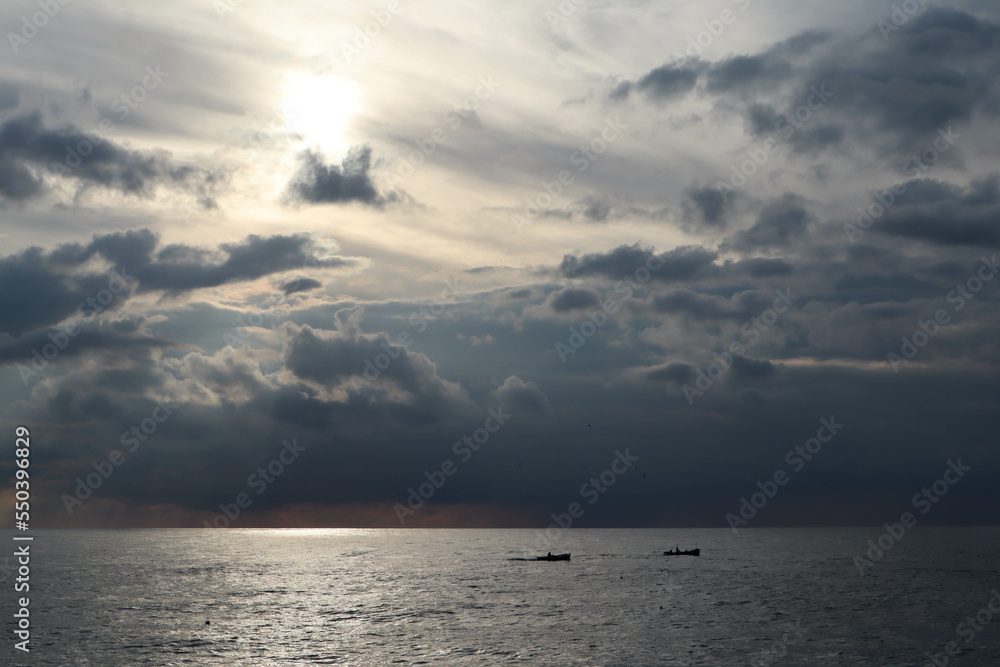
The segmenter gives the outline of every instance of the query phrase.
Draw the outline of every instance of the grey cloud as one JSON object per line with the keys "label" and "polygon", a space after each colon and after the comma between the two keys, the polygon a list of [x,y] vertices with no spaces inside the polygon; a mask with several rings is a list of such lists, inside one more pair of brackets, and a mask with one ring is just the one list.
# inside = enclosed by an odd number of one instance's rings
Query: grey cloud
{"label": "grey cloud", "polygon": [[103,327],[97,324],[84,324],[71,338],[63,329],[50,328],[34,331],[17,339],[0,340],[0,365],[15,363],[27,364],[36,359],[35,351],[41,354],[46,346],[63,344],[57,357],[64,360],[95,351],[106,351],[118,353],[134,348],[170,347],[172,343],[162,338],[145,335],[135,335],[137,331],[126,326],[124,331],[117,326]]}
{"label": "grey cloud", "polygon": [[[157,253],[158,236],[146,228],[95,236],[89,244],[72,243],[59,245],[49,253],[35,246],[0,259],[0,276],[5,284],[18,284],[20,289],[0,290],[1,330],[15,336],[40,326],[56,324],[75,314],[88,315],[95,307],[85,305],[105,290],[114,297],[102,307],[109,312],[119,308],[133,292],[163,291],[172,294],[234,282],[251,280],[284,271],[303,267],[334,268],[353,265],[354,260],[338,257],[317,258],[310,237],[303,235],[261,237],[253,234],[240,243],[223,244],[214,252],[179,244],[167,246]],[[82,268],[89,260],[99,256],[121,272],[118,279],[112,273]]]}
{"label": "grey cloud", "polygon": [[650,306],[653,311],[661,313],[682,314],[701,321],[716,321],[723,320],[742,321],[761,311],[773,301],[773,295],[755,290],[749,290],[737,293],[730,298],[709,293],[705,293],[683,287],[653,294],[650,300]]}
{"label": "grey cloud", "polygon": [[175,163],[167,151],[138,151],[125,148],[104,137],[95,143],[92,138],[71,124],[47,129],[39,112],[8,118],[0,127],[0,196],[13,201],[26,201],[48,192],[45,181],[36,171],[74,180],[85,186],[100,186],[126,194],[147,197],[159,186],[186,190],[212,179],[212,174],[202,169]]}
{"label": "grey cloud", "polygon": [[625,99],[634,89],[643,92],[654,98],[665,99],[679,96],[691,91],[697,82],[699,74],[703,70],[703,65],[697,61],[672,64],[666,64],[652,70],[641,77],[635,82],[623,81],[611,93],[612,99]]}
{"label": "grey cloud", "polygon": [[381,205],[398,199],[398,195],[393,192],[382,194],[378,192],[370,176],[371,164],[371,150],[368,145],[353,147],[340,165],[324,163],[322,156],[310,150],[304,151],[300,156],[300,166],[288,187],[288,198],[292,201],[314,204],[350,202],[354,201],[372,205]]}
{"label": "grey cloud", "polygon": [[314,279],[308,278],[302,278],[289,281],[284,283],[280,286],[286,296],[299,292],[309,291],[322,287],[322,283]]}
{"label": "grey cloud", "polygon": [[529,417],[548,419],[553,416],[553,409],[548,399],[535,382],[531,381],[526,382],[517,376],[509,376],[495,392],[496,397],[504,411],[522,419]]}
{"label": "grey cloud", "polygon": [[550,308],[557,313],[564,313],[570,311],[600,306],[600,297],[594,290],[571,288],[565,288],[551,294],[548,301]]}
{"label": "grey cloud", "polygon": [[784,259],[752,257],[733,262],[728,259],[724,266],[727,270],[730,266],[736,273],[741,273],[757,279],[791,275],[794,271],[794,267]]}
{"label": "grey cloud", "polygon": [[663,265],[656,270],[650,272],[654,281],[667,282],[691,278],[710,267],[718,254],[698,246],[683,246],[656,256],[651,250],[636,244],[631,246],[623,245],[606,253],[592,253],[581,256],[565,255],[559,267],[560,272],[567,278],[598,276],[607,278],[620,279],[624,276],[632,276],[637,269],[647,266],[648,261],[655,267],[657,261]]}
{"label": "grey cloud", "polygon": [[683,384],[691,382],[696,376],[696,367],[690,364],[683,362],[672,362],[661,366],[650,369],[645,372],[645,378],[650,381],[660,382],[661,381],[667,381],[679,384]]}
{"label": "grey cloud", "polygon": [[772,376],[775,372],[776,367],[771,361],[764,359],[755,359],[744,356],[736,356],[733,361],[732,368],[733,377],[740,379],[760,379]]}
{"label": "grey cloud", "polygon": [[[857,138],[863,141],[873,141],[899,155],[922,149],[935,139],[937,130],[971,119],[976,112],[995,117],[999,112],[995,72],[1000,63],[1000,27],[962,11],[937,7],[929,7],[885,41],[874,28],[869,38],[839,43],[802,75],[803,86],[823,84],[835,93],[826,112],[841,116]],[[826,137],[813,137],[810,141],[831,142],[839,130],[829,129]],[[876,123],[857,123],[858,118],[870,119]],[[799,140],[809,142],[807,131]]]}
{"label": "grey cloud", "polygon": [[686,207],[689,217],[697,217],[704,225],[714,228],[724,228],[727,224],[726,214],[732,206],[732,200],[735,196],[725,197],[718,188],[711,186],[699,186],[695,184],[686,189],[684,193],[688,203]]}
{"label": "grey cloud", "polygon": [[873,229],[880,233],[893,236],[917,239],[941,245],[966,245],[996,247],[1000,242],[1000,175],[995,173],[985,178],[971,183],[965,189],[939,181],[925,179],[912,181],[906,184],[906,190],[882,218],[873,223]]}
{"label": "grey cloud", "polygon": [[438,377],[435,365],[424,355],[392,341],[385,333],[372,336],[339,333],[322,336],[307,325],[298,329],[291,328],[285,354],[285,364],[297,377],[327,386],[349,383],[351,390],[362,393],[379,392],[378,385],[387,381],[393,383],[412,397],[433,415],[440,411],[436,407],[459,398],[454,389]]}
{"label": "grey cloud", "polygon": [[729,246],[741,249],[760,248],[781,248],[802,237],[806,231],[808,223],[813,219],[804,205],[804,200],[799,196],[791,193],[787,193],[781,197],[767,204],[761,211],[754,225],[748,229],[739,231],[726,243]]}

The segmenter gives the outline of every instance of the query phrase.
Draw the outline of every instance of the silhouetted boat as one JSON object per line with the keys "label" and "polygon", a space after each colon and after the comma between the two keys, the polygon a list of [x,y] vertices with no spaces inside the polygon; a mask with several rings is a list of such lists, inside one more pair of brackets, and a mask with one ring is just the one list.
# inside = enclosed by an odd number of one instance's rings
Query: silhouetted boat
{"label": "silhouetted boat", "polygon": [[682,555],[691,556],[700,556],[700,548],[696,548],[691,550],[681,550],[677,549],[669,551],[664,551],[662,555],[669,556],[678,556]]}
{"label": "silhouetted boat", "polygon": [[546,556],[539,556],[534,560],[541,561],[569,561],[571,554],[569,553],[554,555],[550,553]]}

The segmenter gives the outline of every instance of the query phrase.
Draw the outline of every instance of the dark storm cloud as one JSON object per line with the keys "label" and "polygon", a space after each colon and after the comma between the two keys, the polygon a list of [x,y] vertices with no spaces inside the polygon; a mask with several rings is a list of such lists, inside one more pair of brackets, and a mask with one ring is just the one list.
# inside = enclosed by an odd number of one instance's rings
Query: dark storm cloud
{"label": "dark storm cloud", "polygon": [[[310,266],[318,269],[350,266],[354,261],[339,257],[317,258],[310,237],[303,235],[261,237],[253,234],[240,243],[222,244],[215,252],[181,244],[164,246],[157,254],[158,236],[146,228],[95,236],[89,244],[61,244],[49,253],[35,246],[0,259],[0,279],[4,285],[19,285],[18,289],[0,289],[0,331],[16,336],[42,326],[56,324],[75,314],[88,315],[96,309],[112,311],[120,307],[132,292],[162,291],[173,294],[235,282],[252,280],[276,273]],[[96,256],[105,260],[120,273],[101,271],[83,266]],[[114,297],[107,303],[86,305],[103,291]]]}
{"label": "dark storm cloud", "polygon": [[821,31],[806,31],[787,40],[778,43],[757,55],[736,55],[714,64],[706,70],[706,90],[711,93],[720,94],[745,88],[757,91],[771,88],[789,79],[794,74],[796,61],[830,39],[831,34]]}
{"label": "dark storm cloud", "polygon": [[610,94],[612,100],[623,100],[634,90],[647,93],[649,97],[663,101],[680,96],[694,90],[699,80],[704,77],[706,91],[712,94],[724,94],[744,88],[758,90],[772,88],[789,78],[794,72],[793,61],[831,38],[829,33],[818,31],[808,31],[772,46],[759,54],[732,56],[716,63],[710,63],[696,59],[665,64],[650,71],[633,82],[626,80],[617,85]]}
{"label": "dark storm cloud", "polygon": [[696,376],[696,367],[690,364],[682,362],[672,362],[662,366],[650,369],[644,374],[647,380],[656,382],[667,381],[682,385],[691,382]]}
{"label": "dark storm cloud", "polygon": [[[736,55],[715,63],[699,61],[663,65],[633,82],[624,81],[611,92],[611,99],[623,99],[634,89],[656,90],[659,81],[663,92],[650,98],[667,100],[700,88],[695,83],[704,80],[703,94],[718,99],[723,108],[741,108],[748,132],[755,137],[780,132],[795,153],[813,154],[851,140],[878,145],[886,156],[894,158],[925,148],[940,131],[973,118],[978,113],[994,118],[1000,113],[1000,90],[995,73],[1000,66],[1000,26],[958,9],[929,7],[884,39],[876,26],[860,37],[835,40],[826,32],[808,31],[755,53]],[[823,118],[793,129],[788,120],[803,104],[812,103],[811,116],[822,114]],[[946,159],[958,159],[953,152]]]}
{"label": "dark storm cloud", "polygon": [[143,335],[133,335],[136,330],[122,331],[116,327],[102,327],[95,325],[83,325],[70,339],[62,328],[50,328],[34,331],[17,339],[0,341],[0,365],[18,362],[28,362],[32,360],[36,351],[41,351],[45,346],[60,340],[68,341],[60,351],[60,358],[67,359],[90,351],[107,351],[120,352],[136,347],[168,347],[172,343],[161,338]]}
{"label": "dark storm cloud", "polygon": [[514,300],[522,300],[532,298],[535,294],[531,288],[517,288],[506,291],[505,297],[509,299]]}
{"label": "dark storm cloud", "polygon": [[[75,314],[88,315],[95,307],[87,305],[87,298],[94,299],[105,289],[113,298],[102,307],[112,312],[124,303],[129,291],[127,283],[108,272],[72,272],[80,261],[65,262],[35,246],[0,260],[0,283],[6,287],[0,291],[0,332],[16,336],[41,326],[56,324]],[[117,293],[111,291],[110,287],[115,287]]]}
{"label": "dark storm cloud", "polygon": [[744,356],[736,356],[733,361],[732,370],[734,377],[741,379],[747,378],[756,379],[760,379],[769,377],[773,375],[776,367],[771,361],[764,359],[754,359]]}
{"label": "dark storm cloud", "polygon": [[306,278],[296,279],[282,284],[281,288],[286,296],[295,293],[313,290],[322,287],[322,283],[314,279]]}
{"label": "dark storm cloud", "polygon": [[634,90],[645,93],[653,98],[663,100],[679,96],[691,91],[697,82],[699,74],[704,68],[703,64],[697,61],[683,63],[666,64],[647,73],[634,82],[624,81],[617,86],[611,93],[612,99],[624,99]]}
{"label": "dark storm cloud", "polygon": [[[641,473],[630,473],[592,508],[580,525],[691,523],[719,525],[747,491],[748,471],[772,472],[789,449],[815,433],[817,417],[834,415],[849,427],[808,469],[820,485],[799,484],[760,516],[761,525],[791,505],[815,522],[882,523],[958,449],[975,456],[977,475],[994,484],[997,377],[1000,282],[993,280],[955,312],[945,296],[976,272],[982,245],[996,251],[1000,179],[976,173],[962,184],[915,179],[858,244],[844,240],[840,223],[870,193],[840,192],[840,177],[853,165],[863,174],[871,154],[896,166],[936,137],[937,123],[996,115],[994,27],[972,15],[927,9],[885,40],[874,27],[861,39],[836,41],[815,31],[713,63],[698,61],[665,65],[621,84],[611,95],[653,115],[621,149],[606,181],[565,200],[575,202],[550,214],[615,241],[562,239],[588,251],[552,255],[532,245],[540,259],[462,257],[475,290],[449,299],[424,333],[408,317],[428,306],[414,277],[436,268],[432,258],[382,263],[363,283],[328,279],[320,270],[353,265],[351,258],[327,257],[306,235],[253,236],[221,246],[200,247],[187,236],[167,246],[149,229],[98,235],[90,242],[31,248],[0,260],[0,298],[0,387],[16,390],[4,419],[30,419],[40,425],[39,478],[64,483],[66,492],[163,398],[180,407],[102,488],[99,497],[144,510],[151,504],[216,512],[246,488],[247,475],[274,458],[284,439],[306,445],[302,458],[254,503],[253,511],[296,503],[401,502],[452,454],[453,444],[483,425],[488,408],[514,415],[433,497],[431,507],[477,502],[530,507],[543,523],[575,497],[580,484],[606,467],[617,442],[641,457]],[[748,138],[782,133],[782,119],[824,83],[835,94],[787,140],[786,151],[795,161],[727,199],[695,172],[698,160],[681,162],[669,156],[672,125],[664,110],[698,96],[722,129],[742,120]],[[384,205],[397,195],[379,190],[370,151],[360,147],[339,165],[308,151],[286,191],[291,203]],[[520,166],[566,160],[563,141],[535,142],[537,132],[521,124],[502,130],[502,113],[472,143],[456,140],[435,155],[470,177],[483,154],[524,181]],[[83,300],[107,286],[103,265],[123,267],[130,280],[100,321],[86,327],[44,381],[23,388],[12,366],[46,343]],[[22,200],[45,193],[48,166],[8,150],[0,155],[0,195]],[[886,363],[886,355],[941,307],[954,316],[897,375]],[[681,394],[736,340],[748,348],[694,405]],[[187,291],[266,278],[263,293],[221,306],[207,289],[191,304]],[[817,511],[816,493],[839,494],[843,506],[864,507],[848,518]],[[626,298],[609,286],[648,269],[641,293]],[[995,503],[976,506],[949,495],[948,506],[995,521]],[[706,131],[705,151],[736,155],[727,133]],[[760,316],[774,305],[778,287],[798,297],[774,322]],[[682,229],[650,225],[597,226],[626,219],[672,222],[683,208]],[[631,206],[683,189],[683,198],[660,210]],[[831,177],[820,186],[813,177],[827,165]],[[514,182],[496,170],[493,189]],[[118,175],[108,187],[123,190],[128,179]],[[621,306],[601,315],[602,298]],[[974,136],[987,151],[993,134]],[[64,139],[69,129],[41,129]],[[560,359],[560,341],[575,351]],[[237,324],[253,312],[255,325]],[[307,292],[316,298],[281,298]]]}
{"label": "dark storm cloud", "polygon": [[377,391],[373,384],[377,382],[391,382],[410,395],[430,414],[436,414],[455,398],[454,390],[438,377],[435,365],[423,354],[414,352],[405,346],[393,341],[384,332],[373,336],[339,333],[322,337],[307,325],[297,330],[291,329],[285,355],[285,364],[297,377],[327,386],[334,386],[354,379],[350,386],[355,391]]}
{"label": "dark storm cloud", "polygon": [[787,193],[780,198],[773,200],[762,209],[754,225],[748,229],[737,232],[726,245],[745,250],[756,248],[782,248],[797,240],[802,238],[812,217],[807,210],[801,197],[791,193]]}
{"label": "dark storm cloud", "polygon": [[752,85],[756,87],[777,82],[787,78],[791,73],[791,66],[786,62],[781,61],[769,62],[769,57],[764,55],[750,56],[743,55],[732,57],[713,66],[707,70],[706,81],[706,89],[712,93],[724,93],[741,86]]}
{"label": "dark storm cloud", "polygon": [[600,302],[600,296],[594,290],[571,288],[565,288],[551,294],[548,301],[550,308],[557,313],[564,313],[569,311],[589,308],[599,306]]}
{"label": "dark storm cloud", "polygon": [[495,392],[496,397],[504,411],[509,412],[521,419],[530,418],[549,418],[553,416],[553,410],[549,400],[534,381],[525,381],[516,376],[509,376]]}
{"label": "dark storm cloud", "polygon": [[686,198],[686,210],[689,214],[689,218],[696,218],[706,226],[714,228],[724,228],[727,224],[726,213],[731,208],[734,197],[725,197],[721,190],[715,187],[693,185],[685,190],[684,194]]}
{"label": "dark storm cloud", "polygon": [[[338,257],[319,259],[315,257],[311,239],[305,235],[278,235],[267,237],[250,235],[243,242],[219,245],[218,259],[201,257],[180,259],[176,261],[163,261],[160,257],[139,263],[135,271],[139,284],[140,291],[162,290],[171,293],[177,293],[234,282],[252,280],[276,273],[300,268],[307,265],[317,268],[335,268],[353,265],[354,261]],[[197,252],[196,249],[184,247],[185,251]]]}
{"label": "dark storm cloud", "polygon": [[37,197],[48,191],[47,184],[39,172],[55,177],[72,179],[84,186],[101,186],[124,194],[148,197],[159,186],[188,189],[212,178],[211,174],[201,169],[175,163],[167,151],[135,151],[120,146],[106,138],[95,139],[98,135],[88,135],[71,124],[47,129],[40,113],[34,112],[5,120],[0,127],[0,196],[13,201],[23,201]]}
{"label": "dark storm cloud", "polygon": [[730,298],[685,288],[678,288],[653,294],[650,300],[650,307],[654,312],[674,314],[682,314],[701,321],[723,320],[742,321],[766,308],[773,299],[773,295],[753,290],[746,291],[735,294]]}
{"label": "dark storm cloud", "polygon": [[[1000,64],[1000,27],[959,10],[931,7],[884,40],[876,27],[863,38],[837,43],[797,76],[800,86],[822,85],[832,92],[833,97],[823,112],[838,116],[843,122],[822,127],[809,127],[792,138],[798,149],[821,148],[841,142],[848,130],[860,141],[871,141],[898,154],[923,148],[936,138],[937,131],[970,119],[978,112],[994,118],[1000,110],[995,72]],[[805,101],[802,93],[785,101],[786,108],[793,109]]]}
{"label": "dark storm cloud", "polygon": [[[711,267],[718,253],[696,246],[679,247],[656,256],[652,250],[636,245],[622,245],[606,253],[592,253],[581,256],[565,255],[559,267],[561,274],[568,278],[576,278],[597,276],[616,279],[633,275],[638,268],[645,267],[651,272],[653,280],[667,282],[691,278]],[[658,263],[660,268],[652,270]]]}
{"label": "dark storm cloud", "polygon": [[994,173],[988,177],[973,182],[965,189],[948,183],[927,179],[915,180],[905,184],[906,190],[880,220],[872,225],[877,232],[898,237],[917,239],[940,245],[966,245],[995,247],[1000,244],[1000,175]]}
{"label": "dark storm cloud", "polygon": [[340,165],[324,163],[323,156],[310,150],[304,151],[300,156],[300,166],[288,186],[287,196],[292,201],[312,204],[354,202],[359,202],[372,205],[381,205],[398,199],[398,195],[394,192],[379,194],[370,176],[371,164],[371,148],[366,145],[352,148]]}
{"label": "dark storm cloud", "polygon": [[794,273],[794,267],[787,261],[777,258],[759,258],[755,257],[740,260],[735,262],[727,261],[724,268],[730,268],[738,274],[743,274],[756,279],[768,278],[778,276],[787,276]]}

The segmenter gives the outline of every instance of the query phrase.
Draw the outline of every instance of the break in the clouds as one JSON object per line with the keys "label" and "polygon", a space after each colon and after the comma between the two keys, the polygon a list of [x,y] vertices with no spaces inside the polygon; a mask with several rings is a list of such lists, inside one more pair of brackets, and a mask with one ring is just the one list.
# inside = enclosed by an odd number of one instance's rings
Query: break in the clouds
{"label": "break in the clouds", "polygon": [[[639,457],[642,474],[624,479],[587,510],[586,525],[725,525],[725,515],[826,418],[845,424],[842,433],[754,520],[760,525],[877,523],[891,520],[949,459],[961,458],[973,471],[928,514],[927,523],[996,522],[1000,284],[1000,180],[996,168],[1000,11],[976,0],[927,3],[901,21],[888,0],[841,5],[746,2],[583,4],[554,25],[545,16],[558,5],[408,5],[361,49],[353,41],[379,5],[283,4],[280,25],[265,6],[242,2],[223,14],[194,0],[120,13],[98,5],[68,4],[0,66],[0,384],[4,425],[28,424],[37,440],[38,520],[47,525],[199,525],[245,488],[247,477],[293,439],[306,449],[236,525],[400,525],[394,506],[448,459],[458,470],[405,525],[545,525],[622,446]],[[117,449],[126,459],[89,499],[76,503],[78,482]],[[24,11],[15,3],[0,9],[0,21],[15,31]]]}

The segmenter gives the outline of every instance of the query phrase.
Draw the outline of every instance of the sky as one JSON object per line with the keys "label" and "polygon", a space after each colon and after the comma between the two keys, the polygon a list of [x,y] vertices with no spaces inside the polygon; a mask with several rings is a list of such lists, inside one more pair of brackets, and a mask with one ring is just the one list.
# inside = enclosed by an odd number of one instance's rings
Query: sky
{"label": "sky", "polygon": [[[37,527],[566,527],[882,525],[909,511],[924,525],[997,523],[1000,269],[1000,131],[1000,8],[994,2],[723,0],[713,1],[351,2],[16,0],[0,11],[0,369],[0,428],[30,430],[33,517]],[[14,460],[1,460],[4,506],[14,506]]]}

